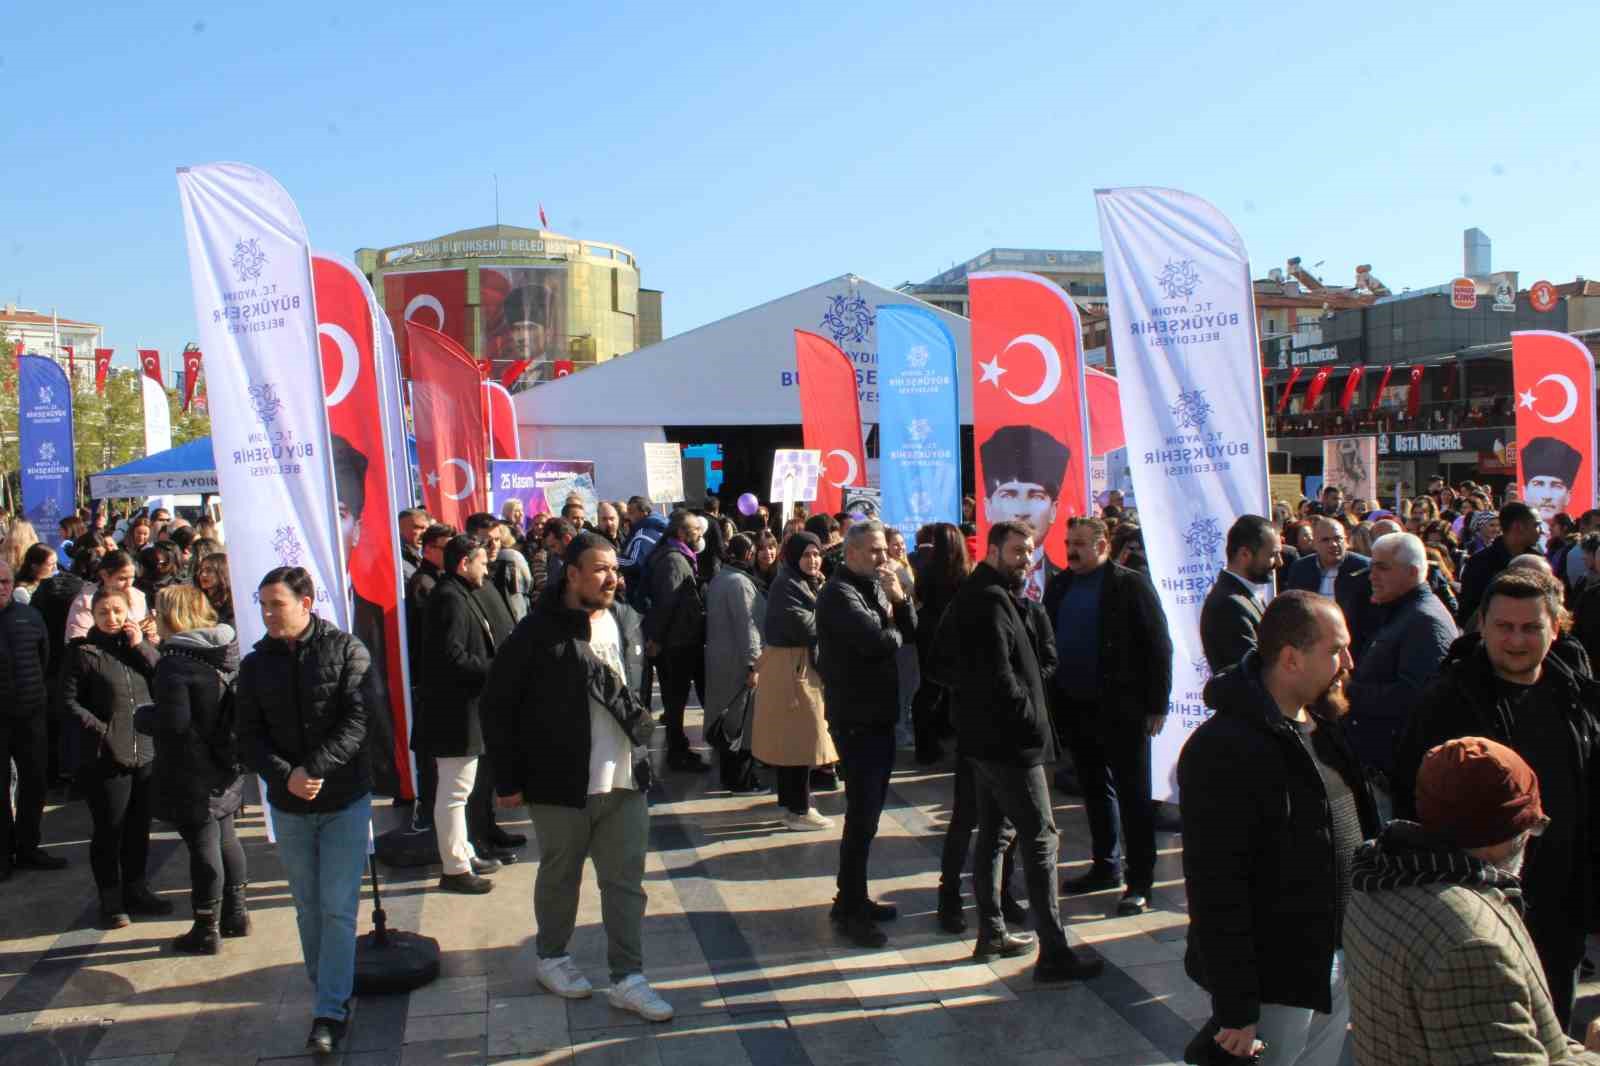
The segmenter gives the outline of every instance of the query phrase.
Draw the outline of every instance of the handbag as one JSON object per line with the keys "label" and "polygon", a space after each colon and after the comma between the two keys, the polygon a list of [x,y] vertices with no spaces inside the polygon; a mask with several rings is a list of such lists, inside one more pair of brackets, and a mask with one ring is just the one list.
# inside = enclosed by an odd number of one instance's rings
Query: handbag
{"label": "handbag", "polygon": [[733,752],[747,749],[746,735],[754,693],[753,689],[747,685],[737,694],[704,732],[706,742],[720,752]]}

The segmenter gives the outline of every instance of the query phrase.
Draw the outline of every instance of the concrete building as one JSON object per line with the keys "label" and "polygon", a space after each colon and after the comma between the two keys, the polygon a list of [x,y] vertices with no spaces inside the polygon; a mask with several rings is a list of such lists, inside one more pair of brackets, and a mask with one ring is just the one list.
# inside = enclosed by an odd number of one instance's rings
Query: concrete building
{"label": "concrete building", "polygon": [[405,359],[404,320],[411,319],[447,334],[480,361],[489,360],[496,380],[511,375],[513,390],[600,363],[637,349],[643,337],[660,337],[660,291],[640,290],[638,264],[632,252],[618,245],[507,225],[491,225],[382,249],[362,248],[354,253],[358,267],[367,275],[390,320]]}
{"label": "concrete building", "polygon": [[940,309],[970,318],[970,305],[967,279],[970,274],[988,271],[1019,271],[1038,274],[1054,282],[1073,296],[1080,309],[1104,312],[1106,293],[1103,257],[1100,251],[1046,249],[992,248],[965,262],[957,265],[922,283],[903,283],[897,290],[912,295]]}
{"label": "concrete building", "polygon": [[6,304],[0,310],[0,331],[4,331],[14,352],[16,342],[22,341],[24,354],[52,355],[68,373],[75,376],[75,384],[93,387],[94,375],[94,348],[104,347],[104,330],[100,325]]}

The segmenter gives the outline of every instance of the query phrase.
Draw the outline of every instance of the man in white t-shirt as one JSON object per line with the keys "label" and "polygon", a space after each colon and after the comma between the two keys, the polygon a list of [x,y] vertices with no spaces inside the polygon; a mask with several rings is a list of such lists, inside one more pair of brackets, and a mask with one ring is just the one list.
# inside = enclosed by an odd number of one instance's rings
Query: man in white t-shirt
{"label": "man in white t-shirt", "polygon": [[600,888],[602,916],[607,936],[611,1005],[653,1021],[670,1020],[674,1009],[652,989],[642,974],[642,924],[647,902],[643,879],[648,833],[648,763],[643,759],[654,722],[635,694],[642,674],[643,644],[639,614],[616,600],[618,566],[614,546],[597,533],[583,532],[567,545],[555,595],[542,597],[496,655],[483,695],[487,753],[493,762],[500,807],[528,806],[540,849],[534,901],[539,984],[564,998],[586,998],[593,987],[566,951],[576,923],[584,862],[593,859]]}

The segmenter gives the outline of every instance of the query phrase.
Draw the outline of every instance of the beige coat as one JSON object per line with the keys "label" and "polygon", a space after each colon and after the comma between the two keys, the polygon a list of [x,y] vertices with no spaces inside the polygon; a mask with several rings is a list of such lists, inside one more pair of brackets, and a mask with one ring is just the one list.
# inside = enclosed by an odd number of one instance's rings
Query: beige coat
{"label": "beige coat", "polygon": [[824,721],[824,699],[820,679],[807,647],[768,647],[761,653],[751,743],[752,755],[771,766],[821,766],[836,762],[838,757]]}

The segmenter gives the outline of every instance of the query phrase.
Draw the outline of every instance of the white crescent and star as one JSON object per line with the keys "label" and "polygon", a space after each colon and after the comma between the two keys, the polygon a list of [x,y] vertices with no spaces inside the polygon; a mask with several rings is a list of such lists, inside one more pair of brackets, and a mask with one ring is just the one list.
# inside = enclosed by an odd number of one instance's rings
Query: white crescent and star
{"label": "white crescent and star", "polygon": [[408,321],[412,319],[417,311],[423,308],[431,309],[437,317],[439,330],[443,330],[445,323],[445,314],[441,302],[435,297],[429,294],[419,294],[411,299],[406,306],[403,318]]}
{"label": "white crescent and star", "polygon": [[[1577,409],[1579,400],[1579,392],[1572,380],[1567,376],[1559,374],[1547,374],[1536,382],[1533,387],[1519,395],[1519,407],[1529,410],[1546,423],[1555,424],[1563,423],[1573,416]],[[1553,382],[1561,387],[1564,397],[1563,407],[1554,415],[1549,417],[1536,408],[1535,391],[1538,387],[1547,382]]]}
{"label": "white crescent and star", "polygon": [[329,407],[336,407],[348,397],[358,379],[360,367],[359,354],[353,337],[341,326],[328,323],[320,323],[317,332],[333,341],[340,355],[340,370],[332,392],[326,395],[325,404]]}
{"label": "white crescent and star", "polygon": [[1000,358],[1019,344],[1033,346],[1042,358],[1044,372],[1043,379],[1035,392],[1020,395],[1010,390],[1003,390],[1016,402],[1026,405],[1038,405],[1053,396],[1062,381],[1062,366],[1060,357],[1055,345],[1039,334],[1023,334],[1012,339],[1000,353],[988,361],[980,361],[980,384],[989,383],[1000,389],[1000,378],[1008,369],[1000,365]]}
{"label": "white crescent and star", "polygon": [[[452,457],[445,460],[442,466],[457,466],[465,476],[466,480],[465,485],[459,493],[444,492],[443,496],[448,499],[457,501],[467,498],[475,490],[475,475],[473,470],[464,460]],[[436,473],[433,477],[433,484],[437,485],[438,476]]]}
{"label": "white crescent and star", "polygon": [[848,472],[842,480],[832,483],[835,487],[842,488],[853,484],[857,479],[859,471],[855,456],[845,449],[834,449],[827,452],[827,457],[840,456],[844,461]]}

